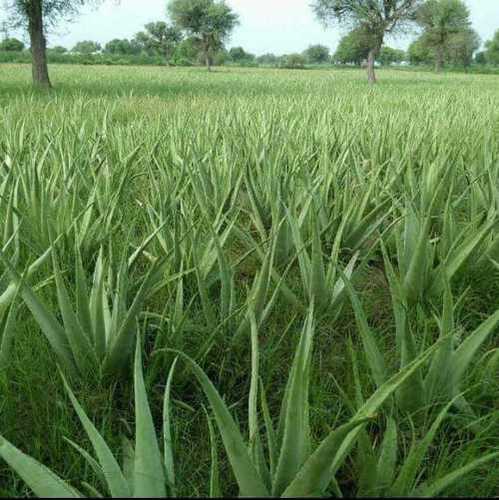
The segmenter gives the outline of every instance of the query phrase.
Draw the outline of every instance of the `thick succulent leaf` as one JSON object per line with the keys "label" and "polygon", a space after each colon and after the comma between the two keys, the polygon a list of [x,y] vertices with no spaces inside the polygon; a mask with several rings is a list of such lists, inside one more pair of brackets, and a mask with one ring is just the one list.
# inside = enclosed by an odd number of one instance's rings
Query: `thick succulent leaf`
{"label": "thick succulent leaf", "polygon": [[218,428],[220,433],[233,471],[240,489],[240,496],[266,497],[270,495],[258,474],[256,469],[251,461],[246,444],[237,425],[224,402],[218,392],[204,372],[193,360],[183,353],[178,352],[179,355],[189,363],[209,402],[215,417]]}
{"label": "thick succulent leaf", "polygon": [[49,469],[37,461],[25,454],[15,447],[9,442],[0,436],[0,455],[9,465],[24,481],[35,494],[37,496],[43,498],[78,498],[83,496]]}
{"label": "thick succulent leaf", "polygon": [[91,442],[98,460],[109,489],[113,497],[118,497],[129,496],[131,492],[129,490],[127,482],[121,470],[119,465],[104,439],[90,420],[76,398],[62,374],[64,385],[73,406]]}
{"label": "thick succulent leaf", "polygon": [[141,498],[160,498],[166,496],[164,465],[159,448],[153,420],[149,405],[143,376],[140,340],[138,336],[136,346],[134,373],[135,411],[135,443],[134,466],[134,489],[133,496]]}
{"label": "thick succulent leaf", "polygon": [[280,496],[293,480],[310,453],[310,433],[308,421],[308,402],[309,368],[310,363],[314,329],[313,314],[312,306],[302,332],[291,370],[286,392],[281,423],[282,429],[282,439],[280,453],[274,478],[272,492],[274,496]]}

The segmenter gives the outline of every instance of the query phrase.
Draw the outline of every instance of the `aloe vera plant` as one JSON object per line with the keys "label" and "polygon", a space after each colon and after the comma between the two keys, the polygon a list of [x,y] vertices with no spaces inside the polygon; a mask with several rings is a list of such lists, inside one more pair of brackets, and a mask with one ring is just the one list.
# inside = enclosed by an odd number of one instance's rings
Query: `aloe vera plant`
{"label": "aloe vera plant", "polygon": [[[350,421],[331,431],[313,451],[309,425],[309,386],[314,326],[313,306],[308,315],[299,340],[282,403],[278,427],[274,428],[264,390],[259,388],[259,367],[258,332],[256,321],[252,315],[251,329],[252,349],[251,382],[248,401],[249,436],[247,442],[219,393],[199,366],[186,355],[178,353],[187,361],[200,384],[209,402],[225,447],[226,452],[242,496],[293,497],[315,496],[324,494],[331,485],[337,494],[340,490],[333,478],[354,444],[363,425],[370,419],[374,418],[376,412],[383,404],[438,348],[438,344],[428,349],[397,374],[386,381],[358,410]],[[265,457],[260,430],[258,405],[259,394],[264,422],[269,457]]]}
{"label": "aloe vera plant", "polygon": [[[458,272],[468,261],[495,224],[494,218],[487,220],[481,224],[471,222],[469,226],[465,226],[458,232],[450,230],[453,226],[450,220],[450,208],[448,204],[444,213],[444,226],[441,238],[431,238],[432,218],[430,214],[417,213],[411,205],[407,204],[405,210],[405,216],[394,229],[398,268],[395,279],[400,282],[399,289],[408,303],[412,304],[437,297],[443,292],[446,278],[452,280]],[[387,259],[387,252],[385,252],[385,263]]]}
{"label": "aloe vera plant", "polygon": [[360,497],[432,497],[442,495],[455,483],[463,479],[466,475],[483,466],[495,462],[499,459],[499,452],[493,451],[471,461],[464,465],[453,467],[451,471],[441,475],[424,478],[425,465],[437,435],[445,420],[454,401],[453,399],[435,417],[425,434],[419,439],[414,435],[408,450],[404,453],[404,449],[400,444],[400,435],[396,421],[392,416],[387,419],[385,431],[379,446],[373,446],[366,433],[359,439],[358,464],[359,489],[356,495]]}
{"label": "aloe vera plant", "polygon": [[[95,458],[73,441],[67,440],[86,460],[110,495],[114,498],[134,497],[139,498],[163,498],[167,496],[175,496],[175,474],[171,438],[171,425],[170,412],[172,379],[175,363],[172,365],[167,381],[164,397],[163,420],[163,454],[161,454],[157,436],[147,397],[143,374],[140,343],[137,339],[135,354],[134,373],[135,416],[135,439],[134,448],[126,441],[125,463],[120,465],[102,436],[87,415],[63,377],[65,388],[70,400],[93,447]],[[62,479],[42,464],[25,454],[0,435],[0,457],[19,474],[36,496],[44,498],[79,498],[87,496]],[[103,496],[100,492],[92,488],[88,491],[91,496]]]}
{"label": "aloe vera plant", "polygon": [[[0,71],[0,322],[0,408],[3,434],[29,455],[38,457],[54,471],[66,470],[72,493],[98,495],[83,483],[100,478],[98,455],[88,467],[59,445],[69,420],[63,403],[53,404],[49,378],[57,361],[71,386],[123,386],[138,332],[144,331],[145,379],[151,385],[163,380],[175,357],[170,349],[185,352],[207,373],[219,391],[229,415],[199,371],[183,360],[176,374],[179,401],[202,409],[203,391],[185,392],[196,375],[210,394],[208,429],[202,414],[177,422],[188,431],[193,447],[179,446],[177,474],[164,472],[166,494],[237,494],[232,469],[243,493],[269,495],[494,495],[499,489],[499,474],[490,454],[496,452],[498,429],[495,407],[498,393],[497,298],[499,291],[499,205],[498,88],[495,76],[453,73],[442,77],[419,71],[403,72],[386,69],[381,87],[367,94],[356,71],[240,69],[233,65],[208,77],[195,68],[55,66],[56,88],[49,96],[26,91],[26,67],[11,63]],[[0,496],[26,495],[25,485],[14,473],[0,475]],[[133,445],[126,445],[118,467],[125,478],[134,477]],[[311,301],[315,308],[295,357],[294,325],[311,314]],[[125,409],[115,400],[101,403],[111,423],[117,421]],[[359,362],[355,383],[345,345],[349,338]],[[292,365],[287,392],[282,399],[277,386]],[[374,392],[376,399],[365,413],[357,414]],[[113,495],[105,480],[97,489],[104,495]],[[130,481],[127,491],[113,486],[114,493],[133,494]],[[159,438],[161,423],[159,414],[154,427]],[[343,438],[344,425],[354,425]],[[349,296],[353,311],[345,307]]]}
{"label": "aloe vera plant", "polygon": [[55,315],[37,296],[31,287],[25,283],[3,254],[0,255],[14,282],[19,288],[19,293],[35,318],[63,367],[73,376],[97,375],[101,377],[116,377],[126,365],[133,349],[137,327],[137,320],[142,311],[143,303],[153,287],[158,282],[157,267],[153,265],[137,291],[130,306],[128,306],[130,291],[127,262],[123,259],[118,272],[114,275],[110,266],[104,262],[103,252],[101,251],[95,265],[92,287],[88,291],[81,256],[77,248],[75,263],[76,287],[76,308],[73,307],[69,293],[63,279],[59,260],[54,249],[52,253],[52,259],[57,292],[58,303],[64,324],[59,322]]}
{"label": "aloe vera plant", "polygon": [[[461,391],[463,382],[474,358],[483,344],[496,330],[499,323],[499,309],[484,321],[472,332],[463,339],[457,333],[454,317],[454,302],[448,279],[445,286],[443,310],[438,322],[441,343],[434,353],[427,369],[414,374],[398,391],[399,406],[406,411],[413,411],[425,405],[432,405],[439,401],[448,401],[455,398],[454,402],[469,410],[463,397],[456,398]],[[390,283],[395,321],[395,334],[397,349],[397,361],[401,369],[413,362],[425,346],[420,337],[414,332],[407,313],[409,309],[392,266],[387,262],[386,272]],[[368,324],[366,316],[358,297],[351,284],[345,277],[345,282],[354,310],[359,333],[372,378],[378,387],[389,377],[389,372],[382,348]]]}

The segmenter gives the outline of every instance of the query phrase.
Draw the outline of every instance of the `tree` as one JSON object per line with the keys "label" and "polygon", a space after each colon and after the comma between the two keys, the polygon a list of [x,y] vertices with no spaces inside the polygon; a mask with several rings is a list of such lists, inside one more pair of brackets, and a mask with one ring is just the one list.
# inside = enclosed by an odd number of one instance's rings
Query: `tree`
{"label": "tree", "polygon": [[366,34],[369,45],[367,64],[368,82],[376,83],[375,66],[375,60],[383,44],[385,36],[404,29],[407,24],[413,21],[415,15],[423,0],[315,0],[312,6],[318,19],[327,25],[333,22],[347,25],[354,29],[362,28]]}
{"label": "tree", "polygon": [[420,37],[411,43],[408,49],[408,58],[411,65],[434,64],[434,54],[432,49],[426,45],[424,37],[420,36]]}
{"label": "tree", "polygon": [[257,60],[258,64],[266,65],[277,66],[279,62],[279,57],[276,55],[272,53],[267,53],[260,56],[258,56],[256,60]]}
{"label": "tree", "polygon": [[46,51],[47,47],[46,35],[49,28],[55,24],[62,18],[68,19],[75,15],[80,7],[87,3],[96,2],[100,0],[5,0],[5,4],[7,9],[10,14],[11,22],[14,26],[26,28],[29,34],[32,57],[32,75],[34,85],[43,88],[51,88],[48,70],[47,61],[47,55]]}
{"label": "tree", "polygon": [[237,14],[223,1],[207,0],[172,0],[168,6],[168,12],[171,19],[178,27],[196,40],[203,55],[204,60],[208,70],[211,71],[212,60],[215,52],[221,49],[235,27],[239,23]]}
{"label": "tree", "polygon": [[459,32],[451,36],[448,42],[447,51],[447,58],[450,63],[454,65],[464,66],[466,69],[472,64],[474,55],[481,45],[481,40],[479,34],[472,29],[468,29]]}
{"label": "tree", "polygon": [[341,38],[338,46],[333,58],[335,62],[342,64],[355,64],[360,66],[363,60],[367,59],[370,49],[370,38],[363,28],[357,28]]}
{"label": "tree", "polygon": [[233,47],[229,50],[228,55],[229,57],[233,62],[240,63],[245,61],[250,62],[254,61],[256,57],[255,55],[247,52],[241,47]]}
{"label": "tree", "polygon": [[487,63],[486,52],[484,51],[482,51],[475,54],[475,61],[477,64],[484,65]]}
{"label": "tree", "polygon": [[306,61],[305,57],[301,54],[296,53],[292,53],[287,55],[283,57],[282,62],[282,66],[287,69],[304,69]]}
{"label": "tree", "polygon": [[127,39],[113,39],[106,44],[104,48],[104,52],[115,55],[134,55],[140,53],[141,49],[139,45]]}
{"label": "tree", "polygon": [[160,55],[164,57],[167,63],[169,63],[177,46],[182,40],[182,31],[175,26],[160,21],[149,23],[145,26],[145,31],[137,33],[134,38],[133,43],[143,51],[150,55]]}
{"label": "tree", "polygon": [[68,50],[66,47],[60,46],[54,46],[56,47],[48,48],[47,51],[50,54],[55,54],[59,55],[64,54],[68,52]]}
{"label": "tree", "polygon": [[0,51],[15,52],[20,52],[24,50],[25,46],[23,42],[15,38],[7,38],[0,42]]}
{"label": "tree", "polygon": [[92,54],[100,51],[102,47],[98,42],[93,41],[89,40],[84,40],[86,41],[81,41],[76,44],[71,50],[73,53],[77,53],[81,54],[86,55]]}
{"label": "tree", "polygon": [[469,30],[470,24],[470,13],[463,0],[427,0],[418,10],[416,17],[418,23],[424,30],[423,35],[425,45],[433,49],[435,54],[435,69],[438,73],[443,69],[446,52],[452,36],[464,31]]}
{"label": "tree", "polygon": [[[442,54],[440,54],[443,63],[460,66],[469,67],[473,61],[473,55],[479,49],[481,42],[479,35],[473,29],[467,29],[454,34],[449,37],[446,43]],[[408,53],[410,64],[435,64],[437,57],[437,49],[429,40],[425,32],[420,37],[409,46]]]}
{"label": "tree", "polygon": [[486,42],[485,47],[486,47],[485,56],[487,63],[495,65],[499,65],[499,30],[497,30],[494,35],[493,39]]}
{"label": "tree", "polygon": [[177,46],[174,52],[173,59],[175,64],[186,65],[192,65],[198,60],[199,56],[199,45],[196,39],[191,37],[187,37],[182,40]]}
{"label": "tree", "polygon": [[388,46],[385,46],[381,48],[378,58],[377,58],[380,63],[385,66],[388,66],[395,63],[400,63],[406,60],[406,55],[405,51],[399,49],[395,49]]}
{"label": "tree", "polygon": [[330,58],[330,49],[326,46],[318,44],[316,45],[310,45],[303,53],[304,56],[310,64],[323,64],[329,62]]}

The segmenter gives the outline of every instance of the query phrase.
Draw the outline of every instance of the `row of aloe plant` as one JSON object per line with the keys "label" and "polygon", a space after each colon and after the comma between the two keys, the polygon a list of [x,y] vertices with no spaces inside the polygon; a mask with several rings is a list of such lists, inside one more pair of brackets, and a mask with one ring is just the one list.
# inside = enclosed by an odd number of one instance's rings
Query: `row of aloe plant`
{"label": "row of aloe plant", "polygon": [[[464,136],[461,142],[439,145],[430,128],[389,124],[370,135],[337,120],[319,105],[304,117],[310,127],[270,102],[268,112],[251,114],[251,105],[229,120],[234,133],[228,135],[226,110],[205,115],[206,130],[191,126],[197,115],[177,113],[151,124],[125,128],[115,121],[112,109],[93,123],[79,122],[84,101],[64,109],[71,118],[55,119],[49,135],[38,125],[11,118],[2,141],[0,172],[1,263],[0,288],[0,354],[3,366],[9,367],[25,304],[48,341],[70,385],[97,375],[114,384],[128,368],[142,323],[155,326],[157,335],[149,335],[155,353],[147,374],[153,381],[167,372],[174,354],[165,348],[185,348],[193,362],[187,360],[179,377],[192,373],[205,390],[242,494],[258,495],[341,494],[339,467],[353,466],[358,470],[357,494],[420,495],[441,493],[463,474],[496,457],[491,453],[436,479],[423,465],[438,432],[446,432],[445,422],[463,417],[475,437],[483,414],[473,404],[474,393],[464,391],[477,359],[497,330],[498,312],[482,316],[471,328],[461,322],[454,298],[483,273],[492,275],[499,263],[497,166],[494,152],[480,151]],[[327,324],[332,330],[348,318],[348,298],[351,302],[357,326],[355,344],[368,370],[367,382],[358,381],[346,424],[313,448],[308,409],[314,323]],[[264,395],[275,388],[261,386],[257,335],[279,316],[307,316],[279,416]],[[243,350],[252,339],[252,364],[247,416],[239,426],[198,366],[203,366],[212,348]],[[359,293],[374,264],[382,269],[391,300],[395,327],[383,335],[373,326]],[[121,468],[127,487],[108,488],[112,495],[174,494],[171,447],[165,446],[165,459],[147,458],[160,466],[153,490],[134,490],[130,464],[141,457],[141,451]],[[140,414],[147,406],[135,364],[138,430],[144,428]],[[216,460],[212,465],[212,494],[220,493]],[[491,351],[486,366],[493,378],[499,357]],[[364,124],[383,116],[383,110],[374,104]],[[148,430],[149,441],[136,444],[139,450],[159,448]],[[414,420],[415,434],[407,438],[406,417]],[[338,96],[334,103],[347,109],[352,103]],[[190,342],[196,330],[203,342],[193,347]],[[109,462],[99,464],[93,458],[92,466],[108,471]],[[481,161],[463,162],[474,151]],[[341,396],[346,405],[351,397],[347,389]],[[363,399],[366,389],[376,396]],[[3,450],[14,451],[3,441]]]}
{"label": "row of aloe plant", "polygon": [[[378,413],[387,402],[393,404],[393,395],[430,360],[437,355],[448,338],[444,337],[387,380],[365,401],[359,394],[351,419],[332,430],[313,448],[310,428],[309,389],[315,319],[313,305],[305,322],[295,353],[278,418],[270,412],[264,388],[261,384],[260,372],[258,328],[255,316],[251,313],[251,380],[248,398],[248,435],[247,439],[215,387],[196,362],[184,354],[178,354],[189,366],[206,395],[242,496],[263,497],[306,497],[333,493],[341,496],[341,490],[335,479],[335,475],[358,441],[362,454],[362,473],[361,492],[368,494],[411,495],[436,495],[476,468],[499,457],[499,452],[490,453],[426,484],[415,487],[419,469],[431,443],[449,410],[459,395],[442,408],[422,441],[414,442],[404,462],[397,467],[397,427],[394,419],[389,417],[380,450],[371,450],[366,425],[379,419]],[[172,364],[164,393],[162,455],[147,397],[142,368],[141,342],[137,338],[134,369],[135,403],[135,445],[125,439],[123,465],[119,464],[109,447],[81,406],[61,373],[68,396],[94,449],[95,458],[73,441],[67,440],[88,462],[111,497],[155,497],[176,496],[176,486],[174,459],[175,451],[172,447],[171,395],[177,358]],[[84,495],[43,465],[28,456],[0,436],[0,455],[26,482],[36,495],[43,497],[80,497]],[[213,456],[210,495],[220,495],[216,450]],[[82,481],[87,494],[101,496],[101,492]],[[216,446],[212,425],[208,416],[212,449]],[[262,440],[260,418],[265,422]]]}

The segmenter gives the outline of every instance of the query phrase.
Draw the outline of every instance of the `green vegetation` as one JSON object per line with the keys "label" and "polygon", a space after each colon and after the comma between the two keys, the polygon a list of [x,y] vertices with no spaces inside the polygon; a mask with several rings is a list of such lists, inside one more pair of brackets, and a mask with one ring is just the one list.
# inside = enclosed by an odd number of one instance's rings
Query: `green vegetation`
{"label": "green vegetation", "polygon": [[442,71],[446,56],[453,51],[459,53],[459,47],[463,47],[461,56],[465,65],[469,65],[472,60],[473,53],[479,48],[481,43],[477,34],[471,29],[470,12],[463,0],[427,0],[419,9],[417,13],[418,24],[422,27],[421,43],[431,51],[435,61],[435,71]]}
{"label": "green vegetation", "polygon": [[[34,85],[51,88],[47,64],[123,65],[188,66],[206,65],[209,71],[213,66],[268,67],[291,69],[300,69],[331,66],[366,66],[370,83],[376,83],[375,66],[412,66],[427,67],[433,65],[438,73],[446,66],[446,70],[490,74],[499,72],[497,33],[493,39],[486,41],[481,52],[482,40],[471,24],[470,12],[463,0],[386,0],[366,3],[362,0],[315,0],[311,5],[318,21],[325,25],[336,24],[344,33],[333,55],[327,46],[314,43],[300,53],[277,55],[271,52],[258,56],[239,46],[228,48],[232,32],[239,24],[239,16],[222,0],[171,0],[167,2],[168,21],[156,21],[147,24],[130,39],[114,38],[102,46],[99,42],[88,40],[78,42],[70,51],[63,47],[47,47],[47,28],[68,17],[73,18],[87,2],[83,0],[6,0],[5,7],[8,21],[2,23],[2,41],[0,45],[0,63],[32,63]],[[415,27],[419,27],[419,34],[406,51],[392,48],[385,43],[387,37],[398,33],[406,35]],[[23,42],[9,36],[9,29],[34,25],[30,33],[31,47],[25,48]],[[95,0],[93,4],[98,5],[101,1]]]}
{"label": "green vegetation", "polygon": [[49,93],[31,88],[29,65],[8,65],[0,76],[0,375],[0,495],[113,496],[277,496],[489,496],[499,491],[498,335],[499,251],[499,92],[496,76],[393,71],[382,67],[382,84],[368,88],[360,69],[299,71],[226,67],[209,74],[201,68],[51,66],[55,89]]}

